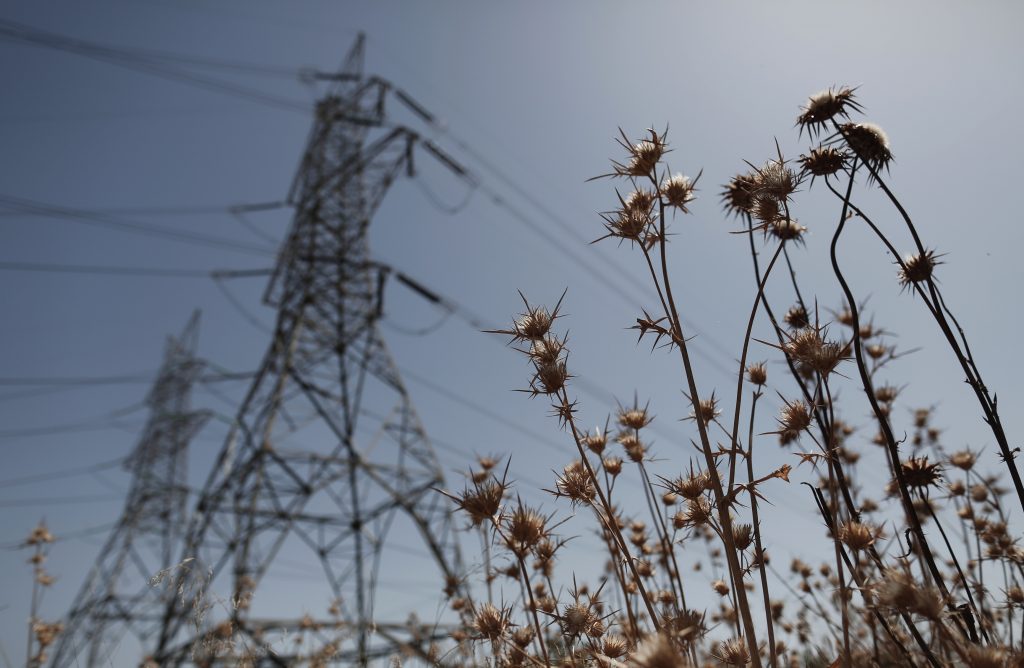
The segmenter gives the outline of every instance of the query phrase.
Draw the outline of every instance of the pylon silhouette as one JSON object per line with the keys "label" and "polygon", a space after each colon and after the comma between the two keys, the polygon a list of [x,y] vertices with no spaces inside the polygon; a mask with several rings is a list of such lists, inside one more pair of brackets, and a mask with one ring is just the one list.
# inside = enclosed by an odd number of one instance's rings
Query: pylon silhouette
{"label": "pylon silhouette", "polygon": [[172,565],[181,544],[188,516],[188,494],[186,460],[189,442],[209,417],[208,413],[190,409],[191,388],[204,366],[195,356],[199,317],[196,311],[179,337],[168,340],[162,365],[146,401],[151,413],[137,445],[124,464],[134,475],[122,516],[111,533],[73,604],[53,656],[53,666],[109,665],[113,653],[129,634],[142,646],[151,642],[160,629],[161,617],[157,614],[167,603],[165,590],[150,586],[150,580]]}
{"label": "pylon silhouette", "polygon": [[[329,84],[329,92],[317,105],[313,129],[289,198],[296,212],[264,299],[278,310],[274,336],[196,506],[181,555],[182,566],[168,584],[175,595],[168,600],[151,660],[160,666],[237,664],[262,665],[364,665],[399,651],[426,659],[432,640],[446,635],[439,627],[380,620],[374,614],[380,567],[386,560],[388,530],[418,536],[436,570],[418,574],[441,587],[455,588],[461,567],[449,504],[433,489],[443,485],[442,470],[378,328],[387,269],[371,260],[367,238],[370,221],[392,182],[405,169],[411,176],[416,133],[387,122],[385,106],[391,84],[362,74],[364,42],[360,36],[339,73],[314,77]],[[260,592],[285,553],[314,568],[333,602],[327,615],[302,614],[288,598]]]}

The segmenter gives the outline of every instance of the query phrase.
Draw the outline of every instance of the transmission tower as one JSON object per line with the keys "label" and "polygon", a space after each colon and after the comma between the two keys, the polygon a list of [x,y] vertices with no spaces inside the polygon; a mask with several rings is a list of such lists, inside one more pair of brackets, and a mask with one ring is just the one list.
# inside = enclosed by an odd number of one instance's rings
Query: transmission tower
{"label": "transmission tower", "polygon": [[[252,665],[363,665],[398,652],[426,658],[432,640],[446,636],[445,629],[398,620],[384,622],[374,614],[381,569],[397,551],[410,560],[415,549],[426,554],[425,571],[403,574],[438,584],[435,605],[442,587],[456,588],[460,565],[449,504],[434,490],[443,484],[442,470],[378,328],[386,269],[371,260],[367,237],[370,221],[390,185],[403,171],[411,175],[414,149],[420,141],[413,131],[387,122],[385,105],[393,88],[384,80],[362,75],[363,37],[358,38],[339,73],[313,75],[330,88],[317,105],[312,131],[289,198],[296,212],[264,299],[277,313],[273,339],[238,412],[228,439],[202,490],[180,557],[196,559],[178,573],[151,660],[162,666],[247,664]],[[272,589],[277,570],[286,560],[318,578],[325,615],[286,609],[296,594]],[[389,536],[400,534],[402,546],[389,546]],[[321,604],[315,600],[303,603],[307,610]],[[433,146],[427,150],[447,163]]]}
{"label": "transmission tower", "polygon": [[169,568],[180,549],[188,514],[188,495],[186,461],[188,443],[210,416],[190,409],[191,387],[204,366],[195,356],[199,315],[196,311],[179,337],[169,337],[160,371],[146,401],[150,414],[139,442],[124,464],[133,477],[122,516],[99,554],[98,559],[73,603],[54,655],[52,666],[110,666],[111,655],[129,633],[140,646],[150,643],[160,628],[160,608],[166,605],[163,590],[150,586],[150,579]]}

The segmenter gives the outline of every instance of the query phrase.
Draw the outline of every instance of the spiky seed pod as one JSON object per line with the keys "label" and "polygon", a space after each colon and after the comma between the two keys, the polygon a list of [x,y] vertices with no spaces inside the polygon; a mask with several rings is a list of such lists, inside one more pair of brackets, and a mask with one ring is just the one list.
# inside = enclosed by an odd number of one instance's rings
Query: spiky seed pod
{"label": "spiky seed pod", "polygon": [[506,528],[508,532],[508,547],[518,556],[524,556],[532,549],[547,537],[546,518],[538,512],[530,508],[520,505],[505,519]]}
{"label": "spiky seed pod", "polygon": [[712,589],[719,595],[724,597],[730,593],[730,588],[723,580],[719,579],[712,582]]}
{"label": "spiky seed pod", "polygon": [[688,213],[687,205],[695,199],[695,182],[688,177],[681,174],[677,174],[664,181],[661,187],[661,194],[665,199],[666,205],[680,209],[683,213]]}
{"label": "spiky seed pod", "polygon": [[821,176],[825,177],[830,176],[844,169],[848,160],[846,153],[834,147],[819,147],[811,150],[808,154],[800,156],[799,161],[802,167],[803,172],[811,175],[812,179]]}
{"label": "spiky seed pod", "polygon": [[678,502],[678,495],[673,492],[669,491],[662,494],[662,502],[664,506],[670,507],[674,505]]}
{"label": "spiky seed pod", "polygon": [[781,216],[781,209],[778,201],[773,198],[760,197],[755,199],[750,213],[756,219],[765,225],[769,225]]}
{"label": "spiky seed pod", "polygon": [[861,112],[861,108],[854,96],[855,88],[843,86],[828,88],[810,96],[797,119],[797,124],[800,128],[801,134],[805,128],[814,137],[828,122],[838,117],[849,118],[850,110]]}
{"label": "spiky seed pod", "polygon": [[780,411],[780,415],[777,419],[780,427],[780,433],[791,437],[795,440],[811,423],[811,416],[808,408],[805,402],[799,398],[792,401],[786,401]]}
{"label": "spiky seed pod", "polygon": [[641,177],[649,175],[653,172],[665,151],[664,137],[660,137],[651,129],[652,139],[639,142],[632,147],[628,167],[628,176]]}
{"label": "spiky seed pod", "polygon": [[648,415],[646,407],[642,408],[637,406],[626,409],[620,409],[617,418],[619,424],[624,427],[638,430],[648,425],[652,421],[653,417]]}
{"label": "spiky seed pod", "polygon": [[766,384],[767,380],[767,373],[766,364],[763,362],[749,364],[746,370],[748,381],[757,386],[762,386]]}
{"label": "spiky seed pod", "polygon": [[762,168],[755,170],[756,187],[754,193],[758,199],[771,199],[781,204],[786,201],[795,193],[800,182],[800,176],[786,165],[785,161],[775,160],[770,160]]}
{"label": "spiky seed pod", "polygon": [[568,497],[573,505],[589,505],[593,500],[596,494],[595,488],[589,474],[579,461],[575,461],[564,467],[562,475],[556,479],[557,495]]}
{"label": "spiky seed pod", "polygon": [[861,551],[869,549],[881,536],[881,530],[875,527],[855,521],[850,521],[845,523],[840,527],[839,536],[839,540],[852,550],[857,551]]}
{"label": "spiky seed pod", "polygon": [[797,223],[794,219],[783,217],[778,217],[770,222],[766,229],[773,236],[781,241],[793,241],[798,242],[802,241],[803,234],[807,232],[807,228]]}
{"label": "spiky seed pod", "polygon": [[527,354],[538,366],[550,365],[556,363],[565,349],[566,341],[547,334],[544,338],[534,341],[531,346]]}
{"label": "spiky seed pod", "polygon": [[712,509],[709,501],[703,497],[688,500],[685,510],[679,511],[673,518],[673,524],[678,529],[689,527],[703,526],[710,521]]}
{"label": "spiky seed pod", "polygon": [[603,640],[602,647],[602,653],[606,656],[612,659],[616,659],[624,655],[628,650],[628,643],[626,639],[618,635],[606,635]]}
{"label": "spiky seed pod", "polygon": [[846,123],[840,126],[841,135],[847,145],[857,157],[876,172],[887,167],[893,158],[888,137],[882,128],[876,124],[864,122],[865,123]]}
{"label": "spiky seed pod", "polygon": [[707,471],[685,477],[678,477],[672,484],[674,491],[688,500],[696,499],[707,489],[710,481],[710,476]]}
{"label": "spiky seed pod", "polygon": [[563,632],[572,637],[577,637],[581,635],[587,634],[592,626],[598,619],[590,609],[589,607],[578,602],[575,602],[566,606],[563,610],[561,621]]}
{"label": "spiky seed pod", "polygon": [[54,542],[55,538],[43,522],[40,522],[30,533],[25,541],[25,545],[30,546],[34,546],[42,544],[46,544]]}
{"label": "spiky seed pod", "polygon": [[622,199],[622,211],[638,212],[645,215],[650,215],[657,200],[657,194],[651,190],[645,189],[638,189],[629,194],[624,201]]}
{"label": "spiky seed pod", "polygon": [[515,630],[512,634],[512,640],[515,645],[521,649],[526,647],[533,641],[534,633],[532,626],[524,626]]}
{"label": "spiky seed pod", "polygon": [[904,260],[903,265],[900,269],[899,274],[899,281],[904,288],[929,280],[933,273],[935,266],[940,263],[937,260],[938,257],[934,250],[926,250],[922,255],[921,253],[908,255]]}
{"label": "spiky seed pod", "polygon": [[563,388],[569,376],[566,364],[563,359],[553,363],[535,365],[535,371],[530,388],[531,393],[550,395],[555,394]]}
{"label": "spiky seed pod", "polygon": [[884,403],[890,403],[894,402],[898,395],[899,389],[890,385],[883,385],[875,389],[875,397],[877,401]]}
{"label": "spiky seed pod", "polygon": [[510,610],[497,608],[489,603],[485,603],[478,608],[472,624],[474,630],[482,637],[493,641],[502,637],[505,633],[509,625],[509,616]]}
{"label": "spiky seed pod", "polygon": [[737,549],[741,551],[745,550],[753,543],[753,529],[752,525],[745,523],[734,523],[732,526],[732,534],[733,542]]}
{"label": "spiky seed pod", "polygon": [[977,461],[977,454],[969,450],[966,449],[952,454],[949,459],[950,464],[963,470],[968,471],[972,469]]}
{"label": "spiky seed pod", "polygon": [[588,435],[583,438],[584,445],[593,452],[599,456],[603,453],[607,443],[607,439],[606,435],[602,430],[595,428],[594,433]]}
{"label": "spiky seed pod", "polygon": [[881,581],[873,587],[873,593],[879,605],[893,608],[899,611],[918,614],[932,620],[937,620],[942,617],[944,607],[939,593],[934,589],[920,585],[906,572],[890,568],[885,574]]}
{"label": "spiky seed pod", "polygon": [[690,419],[699,420],[706,426],[721,414],[717,407],[717,400],[713,394],[710,398],[699,400],[698,405],[699,414],[691,412]]}
{"label": "spiky seed pod", "polygon": [[681,668],[689,665],[688,661],[679,651],[676,646],[668,637],[660,633],[647,636],[639,645],[633,655],[633,663],[639,668]]}
{"label": "spiky seed pod", "polygon": [[728,665],[735,666],[743,666],[750,662],[750,657],[749,650],[744,639],[740,638],[733,638],[719,643],[711,655]]}
{"label": "spiky seed pod", "polygon": [[941,477],[941,465],[937,463],[929,463],[927,457],[918,458],[914,457],[909,459],[901,464],[901,471],[907,486],[916,489],[924,489],[931,486],[937,487]]}
{"label": "spiky seed pod", "polygon": [[833,342],[826,342],[822,337],[822,331],[811,326],[791,335],[783,345],[784,352],[797,361],[815,372],[826,375],[832,372],[841,361],[849,358],[850,345]]}
{"label": "spiky seed pod", "polygon": [[473,488],[465,490],[456,500],[460,510],[468,514],[473,526],[477,526],[495,516],[500,508],[506,487],[492,478],[478,483],[474,482]]}
{"label": "spiky seed pod", "polygon": [[721,201],[728,214],[737,215],[752,213],[755,201],[753,194],[756,187],[756,178],[750,174],[738,174],[731,179],[722,190]]}
{"label": "spiky seed pod", "polygon": [[868,354],[872,359],[876,360],[880,359],[889,353],[889,347],[882,344],[869,344],[865,349]]}
{"label": "spiky seed pod", "polygon": [[801,304],[795,304],[789,308],[784,316],[784,320],[791,329],[798,330],[802,330],[809,327],[810,323],[807,311]]}
{"label": "spiky seed pod", "polygon": [[609,236],[636,242],[642,241],[648,228],[654,223],[650,213],[637,210],[625,209],[617,212],[602,214],[607,232]]}
{"label": "spiky seed pod", "polygon": [[617,437],[617,441],[622,445],[629,459],[635,463],[642,462],[646,454],[646,450],[644,445],[636,435],[631,433],[626,432],[621,434]]}
{"label": "spiky seed pod", "polygon": [[610,475],[614,477],[621,473],[623,463],[621,458],[615,457],[608,457],[603,459],[602,464],[605,471]]}
{"label": "spiky seed pod", "polygon": [[554,316],[543,306],[530,308],[514,322],[512,331],[515,338],[522,340],[538,341],[543,339],[547,334],[554,321]]}

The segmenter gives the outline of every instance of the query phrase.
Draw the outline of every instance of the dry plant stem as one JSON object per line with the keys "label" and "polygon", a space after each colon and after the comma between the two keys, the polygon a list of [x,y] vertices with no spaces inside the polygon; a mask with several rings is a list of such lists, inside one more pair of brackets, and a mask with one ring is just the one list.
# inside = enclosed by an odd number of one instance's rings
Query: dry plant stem
{"label": "dry plant stem", "polygon": [[[986,641],[990,639],[983,623],[979,608],[978,608],[958,559],[954,551],[946,533],[931,505],[923,495],[919,495],[922,500],[931,518],[938,529],[946,547],[950,558],[957,572],[961,585],[965,591],[970,607],[981,628],[981,632]],[[977,637],[972,637],[973,642],[977,642]]]}
{"label": "dry plant stem", "polygon": [[[849,668],[851,664],[850,629],[848,598],[848,590],[845,578],[839,538],[838,533],[833,533],[833,542],[840,592],[840,601],[843,643],[842,666]],[[836,485],[832,449],[830,445],[828,455],[828,471],[830,488],[829,493],[830,510],[834,517],[838,517],[838,506],[835,489]]]}
{"label": "dry plant stem", "polygon": [[[780,241],[772,257],[758,286],[758,290],[752,307],[744,335],[737,382],[735,407],[731,435],[731,444],[729,458],[729,473],[728,494],[732,495],[735,478],[736,460],[739,443],[738,433],[741,414],[744,379],[748,352],[753,327],[761,300],[767,283],[775,264],[785,247],[785,241]],[[750,496],[755,496],[752,489]]]}
{"label": "dry plant stem", "polygon": [[551,665],[547,652],[546,644],[540,624],[535,601],[524,559],[521,555],[516,555],[519,564],[524,586],[527,592],[530,610],[535,629],[537,643],[541,651],[546,667]]}
{"label": "dry plant stem", "polygon": [[[30,608],[30,615],[28,621],[27,650],[26,655],[26,665],[31,668],[37,663],[34,658],[33,653],[33,627],[37,618],[41,588],[37,575],[38,565],[34,565],[33,570],[33,581]],[[35,544],[35,551],[34,558],[31,560],[33,564],[39,564],[42,556],[42,543]]]}
{"label": "dry plant stem", "polygon": [[669,581],[678,597],[682,610],[687,611],[687,605],[683,585],[679,568],[666,520],[663,514],[656,511],[656,501],[654,489],[642,460],[638,464],[645,486],[650,492],[649,504],[652,504],[651,511],[655,521],[662,547],[671,562]]}
{"label": "dry plant stem", "polygon": [[[669,277],[665,245],[665,203],[659,196],[659,220],[661,241],[659,248],[661,271],[667,309],[666,315],[670,317],[671,331],[680,352],[693,410],[695,416],[707,469],[711,479],[721,531],[732,582],[736,588],[739,601],[739,613],[743,623],[745,637],[749,650],[752,668],[761,668],[761,662],[753,623],[743,584],[743,575],[738,562],[737,553],[732,536],[732,524],[730,514],[705,423],[701,418],[700,399],[680,319],[672,291]],[[644,253],[650,265],[649,254],[645,248]]]}
{"label": "dry plant stem", "polygon": [[[900,611],[900,615],[912,637],[921,649],[929,663],[936,668],[941,666],[907,612]],[[898,640],[890,625],[883,615],[876,608],[872,610],[872,617],[882,626],[886,633],[893,642],[903,653],[909,664],[913,667],[914,663],[908,649]],[[830,533],[837,535],[836,519],[828,510],[823,496],[819,490],[811,487],[815,500]],[[839,549],[841,557],[848,567],[854,580],[861,591],[866,591],[869,585],[852,562],[840,544]]]}
{"label": "dry plant stem", "polygon": [[652,624],[657,632],[661,630],[661,625],[635,566],[634,560],[631,556],[626,542],[621,534],[611,506],[607,499],[587,456],[582,441],[583,437],[575,422],[572,405],[568,398],[567,390],[563,387],[557,395],[561,403],[559,414],[565,416],[565,421],[570,427],[571,432],[582,462],[595,489],[601,504],[601,510],[598,514],[599,518],[612,535],[632,574],[649,613]]}
{"label": "dry plant stem", "polygon": [[[908,489],[900,461],[897,443],[890,426],[877,401],[872,382],[865,363],[860,334],[860,325],[859,312],[852,292],[838,264],[837,251],[839,239],[846,223],[849,200],[857,167],[856,162],[851,169],[849,182],[839,222],[832,240],[830,252],[833,270],[848,302],[852,318],[853,338],[853,348],[863,390],[884,435],[892,469],[899,490],[905,513],[911,525],[911,529],[916,539],[916,546],[937,587],[946,599],[948,609],[956,614],[945,583],[936,565]],[[957,626],[966,637],[966,632],[960,624],[958,618],[954,617],[957,621]]]}
{"label": "dry plant stem", "polygon": [[[926,281],[936,307],[933,311],[933,316],[946,338],[953,352],[965,373],[981,405],[985,418],[997,440],[1001,454],[1009,472],[1023,510],[1024,508],[1024,485],[1014,460],[1013,451],[1010,447],[998,413],[996,402],[992,399],[971,354],[963,330],[945,304],[933,278],[929,276]],[[923,256],[927,253],[915,226],[908,213],[872,165],[866,164],[873,178],[902,217],[913,239],[918,252]],[[953,319],[964,345],[962,350],[945,316],[947,313]],[[834,122],[835,129],[847,140],[846,133]]]}
{"label": "dry plant stem", "polygon": [[[758,562],[765,613],[769,648],[769,660],[772,668],[776,668],[778,659],[774,631],[774,625],[764,559],[765,555],[762,543],[756,494],[750,494],[751,514],[754,538],[754,544]],[[748,435],[748,447],[746,459],[748,483],[752,484],[754,480],[753,457],[754,428],[757,402],[761,395],[760,390],[755,390],[752,394]]]}
{"label": "dry plant stem", "polygon": [[[814,398],[793,363],[792,359],[786,354],[785,359],[791,375],[800,389],[804,399],[811,408],[814,419],[825,442],[831,443],[832,425],[831,421]],[[855,521],[860,521],[861,513],[854,500],[841,463],[837,462],[836,467],[837,480],[849,513]],[[780,347],[784,346],[786,340],[785,335],[765,295],[762,294],[762,303],[775,332]],[[745,219],[747,223],[752,262],[756,280],[760,283],[761,277],[757,251],[753,239],[753,223],[750,216],[746,214]],[[791,277],[795,282],[795,273],[791,271]]]}

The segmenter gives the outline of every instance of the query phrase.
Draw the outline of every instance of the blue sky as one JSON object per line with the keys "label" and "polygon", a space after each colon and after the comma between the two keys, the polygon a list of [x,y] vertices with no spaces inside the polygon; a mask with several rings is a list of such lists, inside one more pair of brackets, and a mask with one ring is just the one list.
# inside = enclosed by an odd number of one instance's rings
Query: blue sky
{"label": "blue sky", "polygon": [[[584,245],[602,234],[598,213],[615,205],[614,181],[585,182],[622,156],[613,140],[619,126],[634,137],[650,126],[669,127],[671,169],[702,177],[692,216],[676,218],[670,254],[685,318],[696,325],[699,387],[727,398],[753,289],[745,240],[719,210],[717,192],[730,175],[772,157],[776,137],[787,156],[807,151],[792,124],[806,96],[832,84],[855,84],[868,116],[888,131],[896,157],[890,181],[918,223],[927,244],[946,254],[938,277],[967,331],[989,385],[997,391],[1011,441],[1021,432],[1019,366],[1012,350],[1020,326],[1019,113],[1024,101],[1018,3],[694,3],[103,2],[3,3],[0,17],[86,40],[275,67],[265,72],[193,70],[288,102],[270,106],[52,50],[0,40],[0,196],[0,262],[146,267],[203,271],[268,267],[290,220],[286,209],[249,214],[244,225],[224,211],[229,205],[279,201],[285,197],[305,142],[315,90],[293,74],[302,68],[335,69],[359,30],[367,32],[367,69],[398,84],[444,122],[445,131],[419,128],[477,175],[483,185],[474,191],[422,155],[417,179],[397,182],[374,220],[371,235],[375,255],[495,324],[519,309],[517,289],[539,302],[554,302],[565,288],[573,370],[601,392],[580,395],[583,420],[603,424],[608,397],[649,399],[661,429],[653,446],[668,476],[686,466],[690,433],[676,361],[640,346],[627,328],[652,300],[636,254],[614,244]],[[0,479],[7,481],[114,460],[131,451],[145,411],[109,416],[139,404],[168,334],[179,331],[194,308],[203,309],[199,354],[229,370],[255,369],[268,339],[209,278],[61,274],[1,271],[0,378]],[[489,338],[392,283],[383,328],[430,435],[453,448],[437,451],[447,471],[466,469],[459,451],[512,455],[511,470],[527,497],[568,514],[524,479],[551,485],[551,472],[569,462],[571,444],[547,415],[546,405],[509,391],[528,383],[524,361]],[[923,348],[893,368],[891,382],[905,385],[903,409],[935,404],[950,448],[973,445],[994,462],[994,445],[919,302],[899,290],[891,260],[864,233],[850,233],[843,258],[856,289],[902,348]],[[101,472],[0,488],[0,535],[8,546],[44,517],[59,536],[115,521],[130,479],[114,467]],[[794,255],[799,276],[824,310],[840,303],[826,252],[838,209],[819,189],[801,195],[795,215],[810,230],[807,247]],[[23,552],[0,551],[0,644],[16,664],[21,655],[29,576]],[[14,211],[13,199],[31,200],[227,240],[233,245],[199,245]],[[103,533],[54,545],[51,569],[60,579],[43,604],[47,616],[61,614],[98,549]],[[820,522],[806,513],[809,499],[793,485],[777,488],[768,522],[811,542],[821,538]],[[259,302],[265,282],[259,278],[228,281],[231,299],[264,324],[274,316]],[[223,423],[215,421],[197,439],[190,458],[196,486],[223,441]],[[43,388],[12,384],[18,378],[140,376],[132,383]],[[228,416],[245,383],[198,392],[196,402]],[[764,437],[764,470],[794,458]],[[895,214],[867,190],[861,199],[894,231]],[[319,609],[326,603],[277,593],[281,607]],[[847,420],[862,421],[868,408],[850,388]],[[408,588],[387,597],[390,612],[407,608]],[[595,574],[601,563],[580,551],[575,563]],[[418,605],[434,610],[429,586],[418,585]],[[791,300],[782,283],[772,288],[782,309]],[[35,435],[31,430],[66,425],[88,427]],[[793,540],[775,546],[784,565]],[[572,526],[586,545],[588,526]]]}

